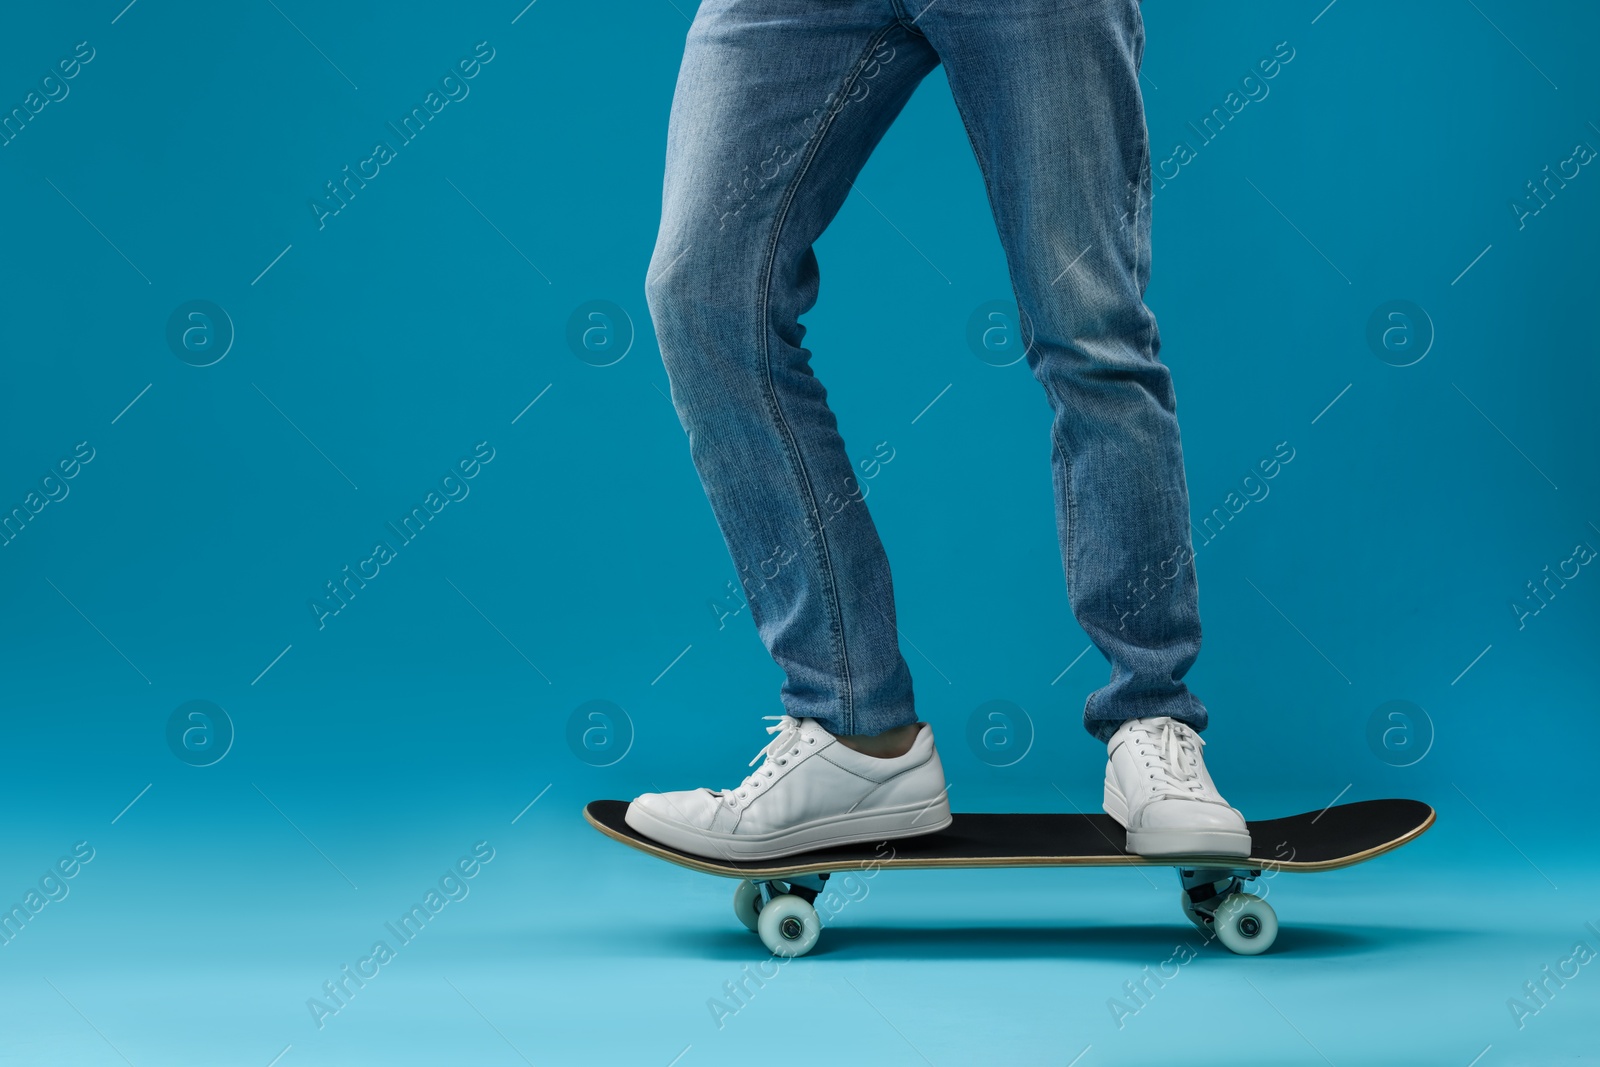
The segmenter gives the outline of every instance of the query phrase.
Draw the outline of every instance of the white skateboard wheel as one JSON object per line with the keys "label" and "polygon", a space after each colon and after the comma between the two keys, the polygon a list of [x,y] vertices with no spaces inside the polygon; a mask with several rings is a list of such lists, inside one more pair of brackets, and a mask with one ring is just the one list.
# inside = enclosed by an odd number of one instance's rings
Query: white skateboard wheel
{"label": "white skateboard wheel", "polygon": [[1236,954],[1253,955],[1265,952],[1272,944],[1278,932],[1278,923],[1273,909],[1260,897],[1247,893],[1234,893],[1229,896],[1215,909],[1213,926],[1217,937],[1225,947]]}
{"label": "white skateboard wheel", "polygon": [[820,920],[811,904],[794,894],[785,894],[773,898],[761,908],[758,920],[758,932],[764,945],[775,955],[785,957],[797,957],[805,954],[813,948],[819,938],[821,930]]}
{"label": "white skateboard wheel", "polygon": [[756,884],[748,880],[743,880],[736,885],[733,901],[733,909],[736,916],[751,932],[759,933],[758,918],[758,906],[760,898],[760,890]]}

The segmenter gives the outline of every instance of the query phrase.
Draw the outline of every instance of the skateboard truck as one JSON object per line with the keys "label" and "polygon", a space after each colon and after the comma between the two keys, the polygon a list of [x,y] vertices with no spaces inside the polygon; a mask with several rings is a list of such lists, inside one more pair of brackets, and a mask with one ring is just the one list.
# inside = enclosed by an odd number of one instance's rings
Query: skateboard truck
{"label": "skateboard truck", "polygon": [[762,881],[754,883],[760,891],[763,905],[770,902],[774,897],[788,893],[799,897],[807,903],[814,905],[816,899],[824,890],[829,874],[825,872],[814,875],[803,875],[780,881]]}
{"label": "skateboard truck", "polygon": [[[1177,867],[1181,885],[1180,903],[1185,916],[1209,940],[1215,937],[1225,948],[1242,955],[1257,955],[1272,947],[1279,926],[1273,908],[1261,897],[1245,891],[1245,886],[1262,874],[1258,867]],[[828,872],[790,876],[783,879],[752,879],[739,882],[734,895],[734,913],[775,955],[788,957],[807,954],[820,936],[821,926],[814,904],[824,890]]]}
{"label": "skateboard truck", "polygon": [[1261,875],[1260,868],[1178,867],[1182,887],[1181,904],[1185,916],[1208,938],[1215,937],[1228,949],[1238,954],[1253,955],[1266,951],[1275,940],[1278,925],[1274,910],[1259,896],[1244,891],[1244,886]]}

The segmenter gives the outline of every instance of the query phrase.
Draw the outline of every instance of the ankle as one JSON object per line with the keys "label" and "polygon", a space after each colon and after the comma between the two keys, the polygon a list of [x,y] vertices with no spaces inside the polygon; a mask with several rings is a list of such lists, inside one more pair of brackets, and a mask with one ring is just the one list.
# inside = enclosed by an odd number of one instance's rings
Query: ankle
{"label": "ankle", "polygon": [[837,735],[837,739],[852,750],[878,758],[895,758],[906,754],[911,749],[922,724],[918,722],[899,726],[875,735]]}

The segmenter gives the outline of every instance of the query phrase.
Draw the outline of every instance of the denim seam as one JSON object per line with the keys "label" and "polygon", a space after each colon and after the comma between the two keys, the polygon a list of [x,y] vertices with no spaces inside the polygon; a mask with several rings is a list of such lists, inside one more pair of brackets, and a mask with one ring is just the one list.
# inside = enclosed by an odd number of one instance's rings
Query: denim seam
{"label": "denim seam", "polygon": [[[899,25],[898,20],[883,27],[870,38],[856,64],[843,79],[838,92],[838,101],[825,117],[805,157],[797,168],[778,206],[761,278],[757,319],[761,325],[761,359],[769,411],[780,431],[792,466],[805,490],[811,518],[821,515],[814,489],[788,422],[784,417],[773,378],[770,354],[772,326],[769,315],[773,268],[790,208],[800,185],[848,98],[848,94],[861,73],[868,65],[880,42]],[[837,583],[824,532],[819,520],[815,552],[820,568],[828,580],[828,604],[837,672],[843,684],[840,709],[842,733],[853,734],[855,727],[853,691]]]}
{"label": "denim seam", "polygon": [[895,14],[897,21],[910,32],[922,37],[926,40],[926,35],[916,24],[916,19],[926,12],[927,8],[933,6],[929,2],[916,17],[908,17],[903,0],[890,0],[890,8]]}
{"label": "denim seam", "polygon": [[[1153,229],[1153,181],[1151,173],[1149,137],[1147,129],[1144,136],[1140,170],[1137,177],[1139,183],[1134,221],[1136,282],[1140,282],[1140,298],[1142,304],[1144,287],[1149,284],[1153,255],[1153,241],[1140,244],[1141,229],[1138,222],[1142,214],[1150,216],[1145,227]],[[1144,333],[1146,360],[1154,362],[1156,357],[1154,349],[1155,333],[1154,319],[1146,307],[1147,324]],[[1185,686],[1184,690],[1189,716],[1187,723],[1193,728],[1200,720],[1200,703],[1190,688]],[[1140,48],[1135,60],[1135,85],[1142,65],[1143,42],[1142,14],[1135,8],[1140,18]],[[1197,571],[1191,570],[1191,578],[1195,583],[1198,598]],[[1138,273],[1143,268],[1142,279]],[[1191,559],[1191,569],[1196,566]],[[1204,732],[1196,727],[1196,733]]]}
{"label": "denim seam", "polygon": [[[1051,439],[1053,450],[1062,456],[1064,502],[1067,514],[1063,571],[1069,590],[1073,585],[1077,526],[1077,511],[1072,479],[1071,454],[1058,435],[1055,427],[1056,411],[1075,408],[1057,396],[1048,375],[1038,376],[1052,407]],[[962,124],[979,167],[991,209],[998,225],[1000,216],[998,195],[982,153],[979,149],[966,111],[958,94],[952,93]],[[1011,255],[1006,254],[1007,271],[1014,295],[1018,297],[1019,315],[1027,314],[1022,306],[1021,288],[1018,284]]]}

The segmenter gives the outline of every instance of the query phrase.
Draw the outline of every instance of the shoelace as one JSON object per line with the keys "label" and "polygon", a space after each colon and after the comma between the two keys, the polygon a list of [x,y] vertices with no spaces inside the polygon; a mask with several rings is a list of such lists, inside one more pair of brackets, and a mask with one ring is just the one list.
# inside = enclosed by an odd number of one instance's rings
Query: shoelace
{"label": "shoelace", "polygon": [[1205,741],[1187,725],[1167,718],[1160,725],[1138,722],[1131,729],[1148,777],[1157,784],[1151,799],[1162,797],[1209,800],[1205,795],[1205,784],[1199,774],[1201,748]]}
{"label": "shoelace", "polygon": [[[777,734],[749,763],[751,767],[761,761],[761,766],[744,780],[737,789],[721,792],[720,797],[725,803],[734,804],[747,799],[747,792],[760,788],[761,784],[775,776],[777,767],[784,766],[789,758],[799,754],[802,736],[800,720],[786,714],[763,716],[763,720],[775,720],[775,724],[766,728],[767,734]],[[814,739],[807,737],[804,743],[815,744]]]}

